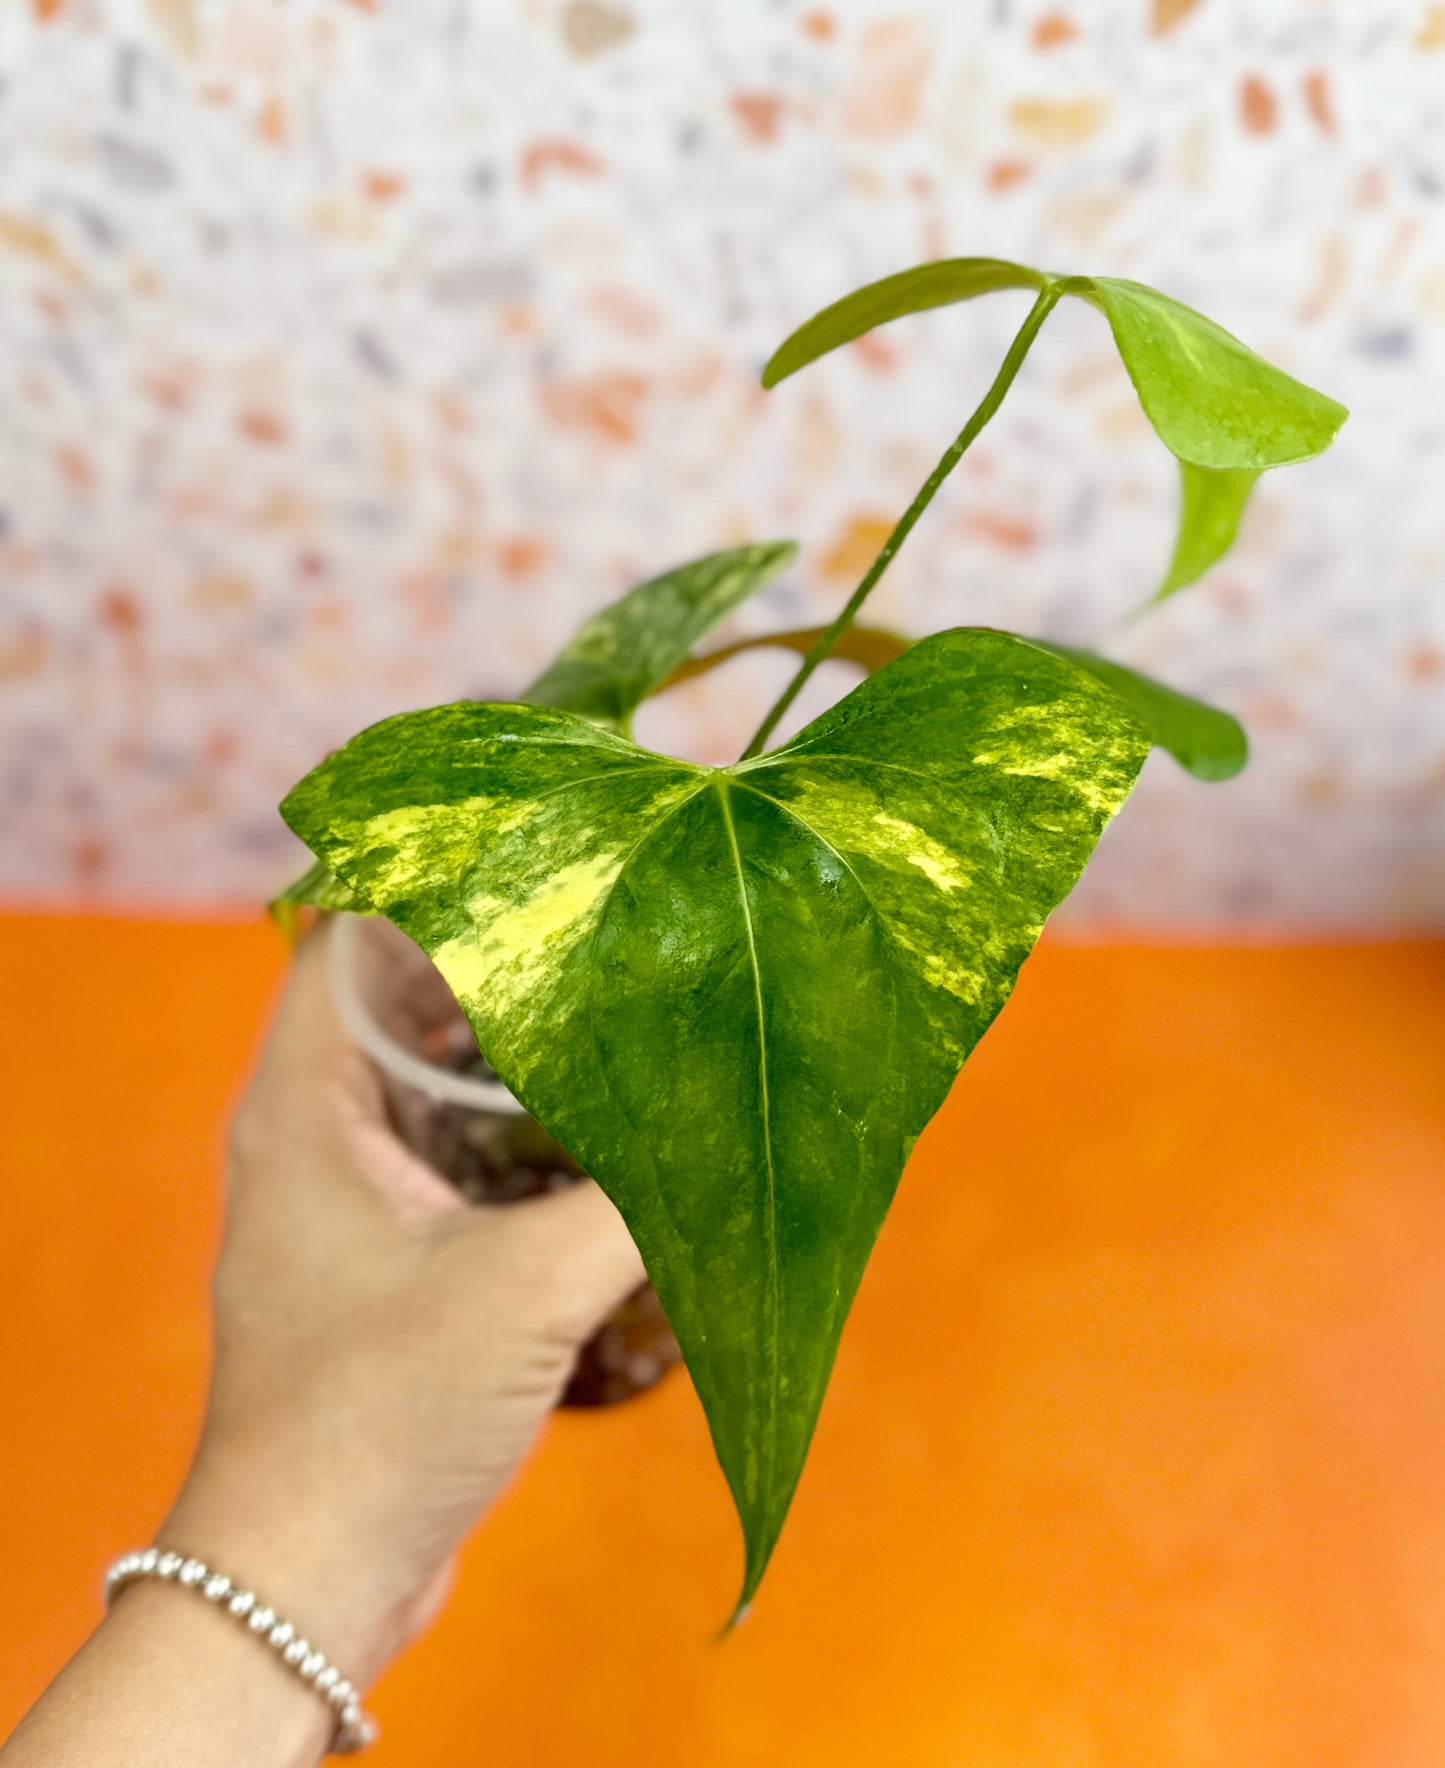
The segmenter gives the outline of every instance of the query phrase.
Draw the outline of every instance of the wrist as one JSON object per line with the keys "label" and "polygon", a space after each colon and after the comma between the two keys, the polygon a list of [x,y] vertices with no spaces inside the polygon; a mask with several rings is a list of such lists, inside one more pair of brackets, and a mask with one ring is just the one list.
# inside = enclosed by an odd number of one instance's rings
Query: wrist
{"label": "wrist", "polygon": [[284,1478],[269,1477],[234,1459],[200,1459],[156,1538],[159,1545],[200,1558],[251,1590],[308,1638],[360,1690],[364,1690],[408,1641],[414,1594],[389,1565],[377,1542],[351,1523],[339,1502],[289,1489]]}
{"label": "wrist", "polygon": [[352,1683],[300,1629],[266,1602],[265,1598],[198,1557],[154,1546],[132,1551],[114,1562],[107,1575],[107,1607],[131,1585],[152,1580],[178,1587],[244,1626],[295,1680],[325,1700],[334,1715],[334,1753],[352,1753],[367,1746],[375,1736],[374,1721],[361,1709],[359,1692]]}
{"label": "wrist", "polygon": [[220,1714],[244,1713],[260,1732],[263,1726],[279,1761],[310,1764],[325,1756],[335,1727],[335,1718],[316,1693],[290,1674],[274,1655],[223,1612],[195,1599],[192,1593],[147,1578],[120,1591],[101,1631],[121,1643],[123,1649],[165,1664],[171,1677],[182,1674],[208,1710]]}
{"label": "wrist", "polygon": [[188,1768],[233,1768],[240,1762],[276,1764],[276,1768],[315,1768],[329,1748],[336,1721],[320,1699],[232,1619],[185,1591],[145,1579],[121,1591],[104,1621],[0,1752],[9,1768],[52,1768],[55,1763],[104,1762],[116,1768],[155,1768],[158,1763],[186,1762]]}

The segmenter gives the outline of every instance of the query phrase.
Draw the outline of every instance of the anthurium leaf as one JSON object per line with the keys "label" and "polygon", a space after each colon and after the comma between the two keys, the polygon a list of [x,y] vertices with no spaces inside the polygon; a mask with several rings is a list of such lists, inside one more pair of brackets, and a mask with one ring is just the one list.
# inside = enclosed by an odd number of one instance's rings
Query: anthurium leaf
{"label": "anthurium leaf", "polygon": [[320,861],[315,861],[298,878],[267,905],[267,912],[288,939],[295,940],[302,909],[309,906],[324,910],[344,910],[366,914],[375,912],[348,886],[335,877]]}
{"label": "anthurium leaf", "polygon": [[1034,639],[1029,642],[1088,671],[1124,700],[1157,745],[1164,748],[1192,775],[1206,781],[1225,781],[1240,772],[1248,758],[1247,738],[1241,725],[1231,715],[1099,654]]}
{"label": "anthurium leaf", "polygon": [[[803,655],[808,654],[826,629],[815,627],[751,636],[697,657],[689,658],[677,666],[659,687],[663,689],[700,676],[741,655],[765,648],[782,647]],[[871,673],[900,656],[913,642],[883,629],[856,625],[845,628],[831,651],[830,656],[856,663]]]}
{"label": "anthurium leaf", "polygon": [[708,769],[646,751],[569,713],[524,706],[466,704],[403,715],[366,730],[294,788],[281,813],[320,858],[428,951],[461,1000],[487,1058],[514,1093],[596,1178],[625,1216],[681,1343],[745,1528],[744,1602],[758,1586],[802,1467],[845,1317],[909,1150],[1006,997],[1048,914],[1074,885],[1103,827],[1126,798],[1149,739],[1119,696],[1072,663],[1002,633],[960,630],[924,639],[779,749],[728,768]]}
{"label": "anthurium leaf", "polygon": [[1147,417],[1168,448],[1182,460],[1211,469],[1262,469],[1308,460],[1327,449],[1347,415],[1346,407],[1280,371],[1210,319],[1159,291],[1127,279],[1072,278],[1069,286],[1102,310]]}
{"label": "anthurium leaf", "polygon": [[870,283],[824,308],[792,333],[775,352],[763,370],[762,385],[769,388],[831,351],[898,317],[1005,289],[1042,289],[1055,279],[1031,267],[991,258],[962,258],[930,262]]}
{"label": "anthurium leaf", "polygon": [[1151,601],[1157,604],[1198,580],[1229,551],[1234,542],[1243,512],[1261,469],[1253,468],[1210,469],[1180,460],[1180,512],[1174,551],[1166,576]]}
{"label": "anthurium leaf", "polygon": [[785,567],[796,556],[796,543],[786,541],[755,544],[702,557],[636,587],[586,622],[552,664],[520,697],[529,704],[567,709],[626,735],[635,709],[688,654],[704,633]]}

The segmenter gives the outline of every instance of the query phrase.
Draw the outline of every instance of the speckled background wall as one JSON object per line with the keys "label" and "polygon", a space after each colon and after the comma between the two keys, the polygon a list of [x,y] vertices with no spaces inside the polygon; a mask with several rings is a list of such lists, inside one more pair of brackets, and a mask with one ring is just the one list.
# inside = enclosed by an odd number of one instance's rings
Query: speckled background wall
{"label": "speckled background wall", "polygon": [[[1091,311],[1057,313],[1007,408],[889,573],[875,615],[912,630],[983,621],[1096,644],[1229,705],[1249,724],[1256,762],[1234,785],[1207,788],[1157,759],[1067,912],[1077,921],[1244,927],[1439,924],[1445,904],[1445,6],[1382,0],[1113,0],[791,4],[752,0],[284,0],[274,4],[13,0],[0,14],[0,890],[13,895],[243,903],[286,878],[296,854],[271,807],[297,774],[363,722],[409,705],[515,690],[580,616],[638,577],[724,543],[793,533],[806,545],[800,568],[743,616],[738,630],[807,622],[835,605],[983,387],[1027,301],[1008,294],[895,326],[764,396],[759,363],[798,319],[851,285],[928,256],[977,252],[1142,278],[1198,305],[1355,412],[1331,456],[1266,478],[1234,559],[1146,623],[1112,631],[1156,577],[1168,546],[1175,480]],[[777,660],[654,708],[645,734],[711,760],[734,753],[786,666]]]}

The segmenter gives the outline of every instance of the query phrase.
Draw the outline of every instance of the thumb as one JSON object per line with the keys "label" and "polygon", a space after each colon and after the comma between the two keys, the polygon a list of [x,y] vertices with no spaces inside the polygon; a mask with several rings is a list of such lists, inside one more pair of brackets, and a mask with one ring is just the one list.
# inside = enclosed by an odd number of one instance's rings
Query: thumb
{"label": "thumb", "polygon": [[619,1212],[593,1180],[587,1178],[559,1193],[481,1211],[469,1226],[490,1266],[507,1272],[515,1288],[515,1318],[542,1335],[576,1345],[591,1334],[612,1311],[647,1279],[641,1257]]}

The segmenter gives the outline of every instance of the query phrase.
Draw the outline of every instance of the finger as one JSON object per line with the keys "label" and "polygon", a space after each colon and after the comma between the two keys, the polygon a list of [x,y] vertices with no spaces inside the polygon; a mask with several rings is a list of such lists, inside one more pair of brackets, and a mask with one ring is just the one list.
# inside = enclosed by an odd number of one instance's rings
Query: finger
{"label": "finger", "polygon": [[348,1120],[384,1126],[386,1115],[382,1085],[374,1065],[348,1034],[336,1004],[333,979],[332,917],[323,917],[296,945],[289,973],[257,1064],[250,1095],[272,1101],[284,1100],[287,1115],[304,1122]]}
{"label": "finger", "polygon": [[353,1167],[387,1202],[411,1219],[464,1208],[459,1192],[399,1138],[390,1120],[382,1077],[366,1052],[352,1041],[336,1001],[332,917],[322,917],[297,945],[290,975],[266,1049],[263,1063],[282,1076],[293,1095],[288,1104],[314,1124],[341,1135],[342,1167]]}
{"label": "finger", "polygon": [[641,1257],[618,1210],[590,1178],[549,1196],[479,1212],[469,1229],[479,1253],[495,1270],[499,1265],[515,1275],[519,1306],[532,1327],[579,1342],[647,1278]]}
{"label": "finger", "polygon": [[406,1207],[436,1206],[434,1191],[446,1194],[447,1186],[405,1150],[391,1129],[380,1075],[364,1052],[350,1040],[334,1001],[331,974],[332,953],[329,917],[324,917],[296,946],[289,971],[251,1079],[233,1117],[230,1138],[232,1183],[253,1191],[273,1176],[293,1189],[299,1177],[310,1190],[325,1178],[364,1176],[375,1191]]}

